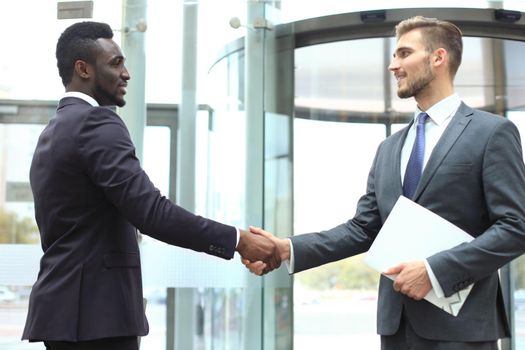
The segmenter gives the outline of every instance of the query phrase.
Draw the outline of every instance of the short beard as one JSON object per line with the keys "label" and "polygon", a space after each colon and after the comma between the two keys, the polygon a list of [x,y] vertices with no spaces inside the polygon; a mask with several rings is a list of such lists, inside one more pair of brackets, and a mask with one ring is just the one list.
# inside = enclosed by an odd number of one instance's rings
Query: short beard
{"label": "short beard", "polygon": [[115,94],[111,94],[98,83],[98,77],[95,77],[95,96],[93,96],[100,106],[111,106],[124,107],[126,103],[124,97],[120,98]]}
{"label": "short beard", "polygon": [[414,81],[409,84],[406,89],[398,89],[397,93],[399,98],[408,98],[413,97],[417,95],[425,88],[429,85],[431,81],[435,78],[431,70],[429,65],[426,65],[423,74]]}

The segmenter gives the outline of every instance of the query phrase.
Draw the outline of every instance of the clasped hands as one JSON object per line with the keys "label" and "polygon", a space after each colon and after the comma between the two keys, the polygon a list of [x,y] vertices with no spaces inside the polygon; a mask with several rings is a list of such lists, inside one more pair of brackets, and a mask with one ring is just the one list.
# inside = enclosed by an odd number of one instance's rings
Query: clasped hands
{"label": "clasped hands", "polygon": [[250,226],[250,232],[240,230],[240,240],[237,249],[241,256],[242,263],[253,273],[260,276],[272,271],[280,266],[281,262],[290,258],[290,248],[288,239],[281,239],[260,228]]}

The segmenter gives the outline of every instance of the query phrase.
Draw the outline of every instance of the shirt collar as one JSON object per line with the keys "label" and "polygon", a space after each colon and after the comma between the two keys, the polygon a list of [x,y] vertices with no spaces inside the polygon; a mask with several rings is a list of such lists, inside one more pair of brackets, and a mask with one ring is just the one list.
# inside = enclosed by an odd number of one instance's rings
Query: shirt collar
{"label": "shirt collar", "polygon": [[[451,95],[440,101],[427,110],[426,112],[435,124],[440,125],[455,114],[459,107],[461,103],[458,93],[455,93]],[[417,106],[415,114],[414,119],[415,121],[417,117],[422,111]]]}
{"label": "shirt collar", "polygon": [[70,92],[66,92],[63,97],[75,97],[83,100],[90,104],[90,105],[94,107],[98,107],[99,105],[97,101],[92,97],[84,93],[76,91],[68,91]]}

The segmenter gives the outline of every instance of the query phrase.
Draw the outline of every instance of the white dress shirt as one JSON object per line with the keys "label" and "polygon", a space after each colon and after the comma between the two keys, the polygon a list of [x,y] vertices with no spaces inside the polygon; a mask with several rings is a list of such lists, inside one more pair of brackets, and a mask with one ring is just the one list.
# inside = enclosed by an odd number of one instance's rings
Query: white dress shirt
{"label": "white dress shirt", "polygon": [[[424,169],[433,150],[453,116],[457,111],[462,101],[457,94],[453,94],[437,103],[426,111],[429,116],[425,125],[425,148],[423,166]],[[401,154],[401,179],[403,181],[412,148],[416,138],[417,116],[422,112],[418,107],[414,115],[414,122],[408,132]],[[444,293],[426,258],[424,261],[432,286],[437,297],[443,297]]]}
{"label": "white dress shirt", "polygon": [[97,101],[92,97],[88,95],[81,92],[75,91],[68,91],[70,92],[66,92],[63,96],[63,98],[68,97],[75,97],[83,100],[87,102],[92,106],[94,107],[98,107],[99,105]]}
{"label": "white dress shirt", "polygon": [[[457,94],[453,94],[434,105],[426,111],[429,116],[425,124],[425,147],[423,169],[424,169],[433,150],[453,116],[457,111],[462,101]],[[417,122],[417,116],[422,112],[418,107],[414,114],[414,122],[409,130],[402,149],[401,156],[401,181],[403,181],[411,151],[415,142]],[[438,297],[444,296],[443,291],[436,278],[427,261],[424,260],[426,268],[434,290]],[[292,243],[290,239],[290,260],[286,262],[289,274],[294,272],[294,255]]]}

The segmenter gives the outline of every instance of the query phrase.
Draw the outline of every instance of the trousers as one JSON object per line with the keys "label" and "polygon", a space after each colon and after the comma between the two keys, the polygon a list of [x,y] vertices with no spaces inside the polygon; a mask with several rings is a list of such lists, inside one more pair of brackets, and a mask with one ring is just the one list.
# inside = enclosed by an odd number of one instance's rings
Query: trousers
{"label": "trousers", "polygon": [[86,341],[77,342],[55,341],[44,341],[47,350],[139,350],[138,337],[116,337],[114,338],[108,338]]}
{"label": "trousers", "polygon": [[444,341],[439,341],[426,339],[419,336],[415,333],[408,319],[403,315],[398,331],[394,335],[386,336],[381,335],[381,350],[498,350],[497,341],[481,342],[466,342]]}

